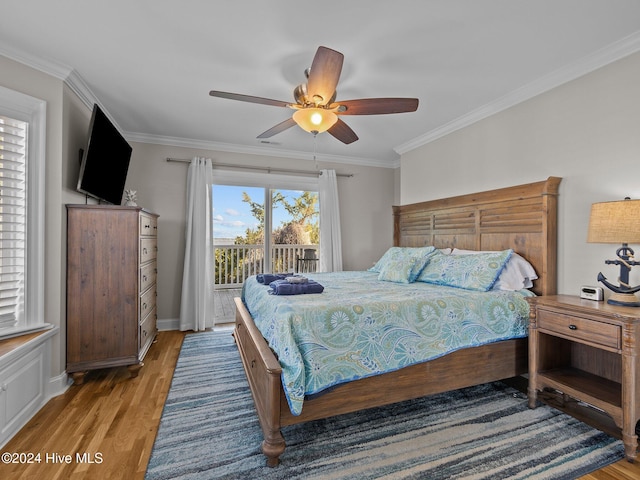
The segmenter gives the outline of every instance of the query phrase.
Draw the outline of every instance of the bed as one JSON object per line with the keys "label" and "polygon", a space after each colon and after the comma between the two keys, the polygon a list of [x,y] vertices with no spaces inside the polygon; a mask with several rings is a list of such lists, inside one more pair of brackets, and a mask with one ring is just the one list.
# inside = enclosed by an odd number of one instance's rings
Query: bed
{"label": "bed", "polygon": [[[264,437],[261,447],[269,466],[276,466],[285,448],[285,441],[280,428],[290,425],[484,383],[519,376],[527,371],[527,340],[525,336],[507,339],[496,338],[488,342],[435,355],[431,360],[411,363],[388,372],[370,375],[356,380],[339,382],[317,395],[305,396],[303,403],[292,402],[288,382],[286,392],[283,386],[283,367],[241,298],[236,298],[236,322],[234,335],[254,401]],[[511,249],[526,259],[535,269],[538,275],[530,290],[537,295],[556,294],[556,246],[557,200],[560,178],[550,177],[545,181],[397,207],[393,208],[394,246],[421,248],[431,245],[439,249],[452,248],[485,251],[500,251]],[[368,277],[366,272],[346,275],[359,275],[357,282],[364,281],[360,276]],[[416,285],[410,292],[424,287]]]}

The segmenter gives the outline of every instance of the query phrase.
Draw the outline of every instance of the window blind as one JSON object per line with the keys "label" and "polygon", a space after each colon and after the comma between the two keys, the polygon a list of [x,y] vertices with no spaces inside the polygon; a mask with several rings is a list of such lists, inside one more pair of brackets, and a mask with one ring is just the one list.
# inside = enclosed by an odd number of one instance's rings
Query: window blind
{"label": "window blind", "polygon": [[0,329],[16,325],[24,314],[25,257],[26,241],[26,167],[27,123],[0,115]]}

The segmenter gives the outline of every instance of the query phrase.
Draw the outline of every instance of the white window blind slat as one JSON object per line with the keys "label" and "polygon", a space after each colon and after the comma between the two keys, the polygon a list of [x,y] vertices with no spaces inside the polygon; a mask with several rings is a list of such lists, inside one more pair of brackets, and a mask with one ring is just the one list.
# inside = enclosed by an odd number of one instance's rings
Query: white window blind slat
{"label": "white window blind slat", "polygon": [[18,322],[21,311],[21,300],[24,289],[25,270],[26,228],[26,167],[27,123],[4,116],[0,116],[0,328],[14,325]]}

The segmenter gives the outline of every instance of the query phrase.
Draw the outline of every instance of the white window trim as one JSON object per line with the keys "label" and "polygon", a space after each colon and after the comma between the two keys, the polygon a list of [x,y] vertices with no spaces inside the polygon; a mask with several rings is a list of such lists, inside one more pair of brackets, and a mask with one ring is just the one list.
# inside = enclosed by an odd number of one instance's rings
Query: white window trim
{"label": "white window trim", "polygon": [[27,252],[25,278],[25,321],[10,330],[0,331],[0,339],[50,327],[44,320],[44,294],[45,234],[45,169],[46,147],[46,101],[3,87],[0,87],[0,114],[29,123],[27,153],[28,151],[27,186]]}
{"label": "white window trim", "polygon": [[245,172],[218,170],[214,168],[213,179],[214,177],[214,184],[223,185],[250,186],[279,189],[318,191],[318,180],[317,176],[300,176],[253,172]]}

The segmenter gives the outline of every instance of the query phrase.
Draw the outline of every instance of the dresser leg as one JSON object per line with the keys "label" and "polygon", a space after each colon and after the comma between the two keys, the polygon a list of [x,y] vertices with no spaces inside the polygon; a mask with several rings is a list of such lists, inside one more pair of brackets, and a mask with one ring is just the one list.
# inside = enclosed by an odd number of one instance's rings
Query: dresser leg
{"label": "dresser leg", "polygon": [[83,371],[79,372],[73,372],[71,375],[73,379],[74,385],[82,385],[84,382],[85,376],[87,375],[88,371]]}
{"label": "dresser leg", "polygon": [[130,377],[133,378],[137,377],[140,369],[144,366],[144,362],[139,362],[138,364],[134,364],[127,367],[130,373]]}

